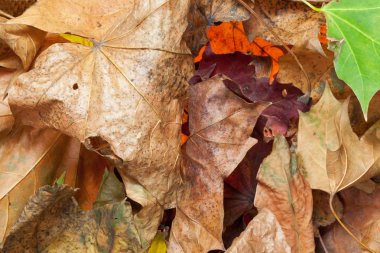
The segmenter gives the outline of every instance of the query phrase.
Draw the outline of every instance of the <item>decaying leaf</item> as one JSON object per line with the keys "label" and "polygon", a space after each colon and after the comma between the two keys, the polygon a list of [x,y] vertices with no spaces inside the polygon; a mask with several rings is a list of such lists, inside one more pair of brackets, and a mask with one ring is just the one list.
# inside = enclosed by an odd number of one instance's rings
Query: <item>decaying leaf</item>
{"label": "decaying leaf", "polygon": [[[297,56],[308,76],[310,80],[313,89],[320,84],[319,83],[324,75],[333,68],[333,55],[329,50],[324,50],[325,54],[324,56],[318,52],[309,49],[305,49],[295,48],[293,51]],[[283,83],[291,83],[303,91],[307,91],[307,83],[304,76],[301,72],[300,68],[291,54],[288,54],[280,58],[279,63],[281,67],[277,76],[278,80]]]}
{"label": "decaying leaf", "polygon": [[259,140],[247,153],[243,160],[239,164],[235,170],[225,179],[224,188],[224,226],[227,227],[233,224],[235,220],[246,212],[250,211],[254,206],[254,198],[257,184],[256,177],[258,170],[263,159],[271,153],[273,142],[267,142]]}
{"label": "decaying leaf", "polygon": [[17,55],[21,59],[23,66],[25,70],[29,68],[35,57],[37,55],[38,51],[42,44],[46,33],[36,28],[30,26],[17,24],[11,24],[4,19],[0,18],[0,39],[4,41]]}
{"label": "decaying leaf", "polygon": [[223,223],[223,179],[232,172],[255,142],[250,136],[257,119],[262,110],[266,107],[266,103],[249,103],[236,95],[225,86],[221,77],[214,77],[203,82],[190,86],[189,95],[189,112],[190,136],[183,148],[184,157],[181,165],[182,169],[183,191],[178,197],[176,216],[173,222],[169,246],[169,251],[176,252],[207,252],[208,250],[223,249],[222,237]]}
{"label": "decaying leaf", "polygon": [[125,161],[119,172],[123,178],[130,177],[142,184],[163,206],[172,207],[174,200],[173,194],[178,176],[175,169],[178,161],[180,144],[179,139],[182,111],[182,97],[186,94],[187,80],[192,68],[191,57],[183,41],[179,39],[187,26],[186,17],[189,5],[189,0],[172,1],[162,0],[143,2],[119,0],[110,2],[99,0],[88,0],[79,2],[54,0],[40,0],[22,15],[10,21],[17,24],[27,24],[52,33],[71,33],[91,41],[93,47],[73,43],[55,44],[48,48],[37,58],[34,69],[20,76],[10,92],[10,104],[15,115],[22,123],[41,127],[46,126],[55,128],[84,142],[87,148],[94,150],[103,155]]}
{"label": "decaying leaf", "polygon": [[297,164],[296,155],[290,151],[287,141],[284,136],[277,136],[274,142],[272,152],[262,163],[257,176],[258,184],[256,191],[255,201],[255,205],[258,209],[267,208],[273,212],[281,226],[287,241],[293,252],[305,253],[308,252],[314,252],[314,235],[312,223],[312,210],[313,204],[311,188],[307,182],[301,174]]}
{"label": "decaying leaf", "polygon": [[53,130],[49,129],[41,130],[25,126],[19,129],[0,141],[0,186],[0,236],[1,240],[8,234],[11,227],[16,221],[24,207],[30,196],[34,194],[40,187],[47,184],[51,184],[65,171],[77,166],[77,158],[79,154],[80,143],[77,141]]}
{"label": "decaying leaf", "polygon": [[[376,252],[380,252],[379,236],[380,222],[380,189],[378,185],[373,193],[369,194],[354,188],[347,189],[339,193],[340,196],[344,205],[344,210],[342,220],[351,231],[366,245]],[[344,253],[348,252],[353,253],[360,253],[368,252],[360,248],[360,247],[337,222],[333,227],[326,232],[323,237],[324,241],[329,252]]]}
{"label": "decaying leaf", "polygon": [[186,41],[193,54],[196,55],[199,51],[202,46],[207,43],[206,32],[208,26],[212,26],[216,22],[239,21],[247,20],[249,17],[248,11],[234,0],[191,0],[191,5],[188,16],[189,24],[186,31],[184,35]]}
{"label": "decaying leaf", "polygon": [[14,118],[8,104],[8,100],[7,98],[3,99],[7,89],[15,75],[15,71],[13,70],[0,69],[0,139],[9,133],[14,123]]}
{"label": "decaying leaf", "polygon": [[[294,45],[297,47],[306,48],[325,54],[318,39],[319,27],[324,21],[324,17],[323,15],[312,10],[303,3],[299,2],[292,2],[285,0],[255,0],[255,6],[254,10],[268,26],[272,28],[279,36],[284,43]],[[246,29],[249,33],[250,41],[257,37],[261,37],[275,44],[282,43],[272,36],[273,35],[266,26],[261,25],[256,18],[252,16],[250,20],[245,23]]]}
{"label": "decaying leaf", "polygon": [[259,253],[290,253],[291,249],[287,242],[284,234],[278,221],[273,213],[269,210],[264,208],[260,212],[249,224],[245,231],[237,238],[233,242],[231,246],[227,249],[226,253],[240,253],[244,252]]}
{"label": "decaying leaf", "polygon": [[153,237],[147,237],[144,229],[134,217],[130,204],[125,201],[113,204],[109,204],[97,209],[86,212],[81,211],[77,204],[73,200],[74,190],[66,185],[61,186],[44,186],[35,194],[27,204],[20,218],[16,224],[12,229],[11,233],[4,243],[3,251],[8,252],[124,252],[141,252],[147,249]]}
{"label": "decaying leaf", "polygon": [[93,206],[96,208],[108,204],[112,203],[119,202],[126,198],[125,192],[124,188],[123,183],[118,180],[114,172],[114,171],[105,170],[104,174],[103,179],[100,186],[96,200],[96,201]]}
{"label": "decaying leaf", "polygon": [[13,16],[18,16],[21,14],[29,7],[34,3],[37,1],[35,0],[16,0],[18,1],[10,0],[1,0],[1,7],[0,9],[6,13],[7,13]]}
{"label": "decaying leaf", "polygon": [[[328,193],[321,191],[317,190],[313,190],[313,224],[317,227],[330,225],[336,221],[336,219],[331,211],[329,204],[330,195]],[[341,200],[338,198],[334,198],[333,201],[333,207],[339,218],[341,218],[343,211],[343,206]]]}
{"label": "decaying leaf", "polygon": [[350,125],[348,113],[348,98],[343,104],[335,99],[330,90],[327,84],[324,93],[319,102],[313,107],[309,113],[302,113],[300,119],[298,139],[298,152],[304,164],[308,181],[313,189],[320,189],[333,195],[337,192],[353,184],[367,179],[375,175],[379,172],[379,167],[374,165],[380,154],[376,147],[377,138],[376,133],[380,123],[373,126],[360,138],[354,133]]}

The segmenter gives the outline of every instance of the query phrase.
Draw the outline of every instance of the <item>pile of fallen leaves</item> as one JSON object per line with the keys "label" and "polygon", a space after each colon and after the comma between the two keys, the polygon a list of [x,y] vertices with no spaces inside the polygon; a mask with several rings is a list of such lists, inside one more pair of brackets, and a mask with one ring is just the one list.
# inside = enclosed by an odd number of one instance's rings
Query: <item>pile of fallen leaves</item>
{"label": "pile of fallen leaves", "polygon": [[218,252],[239,253],[380,252],[380,142],[380,96],[375,95],[380,88],[380,32],[377,27],[380,21],[379,0],[315,0],[310,3],[303,0],[157,0],[143,1],[121,0],[0,0],[0,239],[2,252],[111,252],[188,253]]}

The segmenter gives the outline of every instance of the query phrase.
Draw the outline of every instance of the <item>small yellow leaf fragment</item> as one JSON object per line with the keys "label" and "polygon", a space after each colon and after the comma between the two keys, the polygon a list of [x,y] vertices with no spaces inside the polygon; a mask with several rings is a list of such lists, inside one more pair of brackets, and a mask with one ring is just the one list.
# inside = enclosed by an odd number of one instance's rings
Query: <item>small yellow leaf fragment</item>
{"label": "small yellow leaf fragment", "polygon": [[60,36],[69,41],[73,43],[75,43],[90,47],[92,47],[94,46],[92,41],[88,39],[77,35],[69,34],[59,34]]}
{"label": "small yellow leaf fragment", "polygon": [[149,253],[166,253],[167,251],[167,249],[165,239],[165,233],[159,231],[156,235],[153,241],[152,242],[151,246],[148,252]]}

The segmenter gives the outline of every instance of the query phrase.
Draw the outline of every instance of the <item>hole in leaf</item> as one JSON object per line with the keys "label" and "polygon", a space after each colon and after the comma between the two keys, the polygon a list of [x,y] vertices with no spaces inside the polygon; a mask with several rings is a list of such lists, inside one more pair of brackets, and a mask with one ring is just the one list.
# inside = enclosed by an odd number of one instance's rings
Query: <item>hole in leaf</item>
{"label": "hole in leaf", "polygon": [[74,89],[72,90],[77,90],[79,87],[77,83],[75,83],[72,88]]}

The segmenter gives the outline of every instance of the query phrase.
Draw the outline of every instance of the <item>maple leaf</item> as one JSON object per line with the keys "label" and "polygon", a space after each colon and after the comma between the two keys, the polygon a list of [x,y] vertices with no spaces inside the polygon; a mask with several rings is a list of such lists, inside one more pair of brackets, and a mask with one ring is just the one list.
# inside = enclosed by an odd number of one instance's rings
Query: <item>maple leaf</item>
{"label": "maple leaf", "polygon": [[296,158],[295,153],[291,152],[285,137],[279,135],[274,141],[272,153],[262,162],[257,176],[258,184],[256,191],[255,202],[255,206],[259,209],[266,208],[272,211],[277,218],[284,232],[287,241],[293,252],[314,252],[314,236],[312,222],[312,194],[310,186],[300,173]]}
{"label": "maple leaf", "polygon": [[[129,203],[125,201],[113,204],[109,204],[97,209],[86,212],[81,211],[71,197],[76,193],[73,189],[67,186],[44,186],[35,194],[27,204],[23,213],[4,243],[3,250],[7,252],[43,251],[56,251],[81,252],[90,250],[96,252],[103,251],[114,252],[127,251],[138,252],[146,250],[154,236],[150,238],[145,235],[151,229],[150,225],[141,227],[138,220],[136,220]],[[152,220],[152,223],[158,222]]]}
{"label": "maple leaf", "polygon": [[250,136],[257,118],[266,105],[265,103],[249,103],[242,99],[226,88],[221,78],[215,77],[189,87],[189,112],[190,134],[189,139],[183,147],[182,173],[183,187],[178,197],[176,216],[173,222],[169,246],[169,251],[178,252],[204,252],[214,249],[223,249],[222,237],[223,223],[223,179],[229,175],[242,159],[255,142]]}
{"label": "maple leaf", "polygon": [[380,54],[380,39],[379,41],[380,32],[376,29],[380,19],[378,15],[378,11],[380,4],[377,0],[367,0],[364,6],[356,1],[352,0],[345,0],[341,1],[333,1],[319,9],[314,7],[314,9],[325,14],[327,18],[328,35],[330,39],[329,48],[335,52],[335,59],[334,64],[338,77],[343,80],[352,88],[358,99],[362,108],[365,118],[367,119],[368,108],[370,100],[380,88],[379,80],[380,74],[374,70],[380,67],[378,59]]}
{"label": "maple leaf", "polygon": [[375,133],[378,128],[379,124],[377,123],[373,126],[360,138],[354,133],[350,125],[348,114],[348,99],[343,103],[336,100],[332,94],[327,84],[324,93],[319,102],[313,107],[309,113],[302,113],[300,117],[298,139],[298,153],[303,161],[307,176],[308,181],[313,189],[320,189],[333,195],[337,192],[354,184],[367,179],[379,173],[379,168],[375,163],[378,159],[380,150],[377,149],[377,138]]}
{"label": "maple leaf", "polygon": [[51,127],[77,138],[89,148],[119,161],[120,174],[123,178],[132,177],[149,190],[162,205],[172,208],[174,198],[165,193],[174,191],[179,177],[176,168],[180,148],[179,139],[182,109],[182,99],[186,92],[187,78],[192,68],[191,57],[183,41],[179,39],[187,25],[186,18],[189,4],[187,0],[176,1],[156,0],[149,3],[119,0],[110,3],[102,1],[83,1],[76,3],[69,1],[49,1],[43,0],[37,2],[22,15],[9,22],[19,24],[27,24],[51,33],[69,33],[79,36],[92,43],[94,47],[71,43],[57,43],[45,50],[36,60],[34,69],[20,76],[10,93],[10,103],[16,118],[24,123],[39,127]]}
{"label": "maple leaf", "polygon": [[291,251],[290,247],[284,238],[285,237],[280,225],[274,214],[269,210],[264,208],[260,212],[248,225],[248,227],[242,232],[240,236],[235,239],[232,244],[227,250],[226,253],[238,253],[242,252],[265,253],[273,252],[280,253],[290,253]]}
{"label": "maple leaf", "polygon": [[243,54],[239,52],[228,54],[219,55],[214,53],[208,45],[204,51],[202,59],[196,72],[190,81],[192,85],[217,75],[222,75],[228,77],[223,81],[230,89],[240,96],[249,101],[253,102],[260,101],[271,102],[272,104],[264,110],[258,121],[256,129],[261,132],[261,135],[265,135],[271,140],[275,134],[291,135],[295,133],[287,130],[293,126],[297,125],[299,115],[297,111],[308,111],[310,104],[305,105],[297,99],[303,95],[302,91],[290,84],[281,84],[275,80],[271,85],[266,77],[259,78],[254,77],[256,73],[255,69],[258,64],[254,64],[257,57]]}

